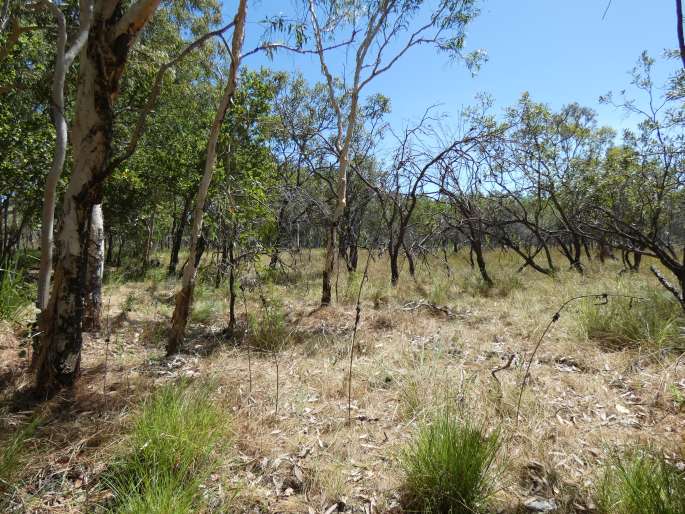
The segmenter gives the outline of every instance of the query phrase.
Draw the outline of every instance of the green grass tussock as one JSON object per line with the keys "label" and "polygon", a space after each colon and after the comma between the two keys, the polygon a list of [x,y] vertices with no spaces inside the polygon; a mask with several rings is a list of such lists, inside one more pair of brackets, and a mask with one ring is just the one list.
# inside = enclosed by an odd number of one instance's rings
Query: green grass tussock
{"label": "green grass tussock", "polygon": [[[23,458],[26,451],[27,442],[33,437],[40,423],[40,419],[36,418],[31,421],[16,431],[12,436],[0,443],[0,493],[3,493],[10,486],[18,471],[24,459]],[[2,502],[0,499],[0,506]]]}
{"label": "green grass tussock", "polygon": [[[632,294],[644,299],[616,298],[609,298],[607,303],[599,305],[595,303],[586,301],[578,310],[578,321],[581,330],[588,339],[595,340],[612,349],[635,348],[642,348],[658,350],[664,349],[685,350],[685,338],[683,334],[685,321],[680,305],[664,291],[652,289]],[[618,294],[632,295],[624,288],[619,288]]]}
{"label": "green grass tussock", "polygon": [[17,266],[11,266],[7,269],[0,271],[0,320],[13,321],[19,321],[21,311],[30,304],[35,299],[35,286],[26,281],[22,270]]}
{"label": "green grass tussock", "polygon": [[405,507],[410,512],[418,512],[436,514],[472,514],[483,511],[494,488],[493,467],[501,444],[498,432],[487,434],[483,427],[466,420],[457,420],[447,412],[441,414],[432,422],[423,424],[407,447],[401,452],[400,461],[404,476]]}
{"label": "green grass tussock", "polygon": [[211,397],[209,385],[192,385],[186,382],[165,386],[146,401],[134,424],[129,444],[133,450],[116,461],[105,474],[104,483],[115,495],[110,511],[121,513],[177,514],[196,512],[201,502],[201,485],[207,478],[216,462],[216,452],[228,438],[228,418],[215,404]]}
{"label": "green grass tussock", "polygon": [[597,499],[598,511],[602,514],[685,514],[685,474],[656,453],[647,449],[639,449],[614,458],[606,468],[597,491]]}

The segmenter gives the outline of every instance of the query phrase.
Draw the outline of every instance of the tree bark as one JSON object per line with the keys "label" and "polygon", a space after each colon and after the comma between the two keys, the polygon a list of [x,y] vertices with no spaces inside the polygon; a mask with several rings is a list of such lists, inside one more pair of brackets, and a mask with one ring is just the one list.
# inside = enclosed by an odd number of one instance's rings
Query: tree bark
{"label": "tree bark", "polygon": [[93,206],[90,225],[87,255],[86,287],[85,304],[83,326],[84,331],[99,331],[101,327],[102,293],[102,281],[104,269],[104,226],[101,203]]}
{"label": "tree bark", "polygon": [[114,103],[118,95],[118,85],[127,60],[129,51],[138,33],[153,15],[161,0],[140,0],[124,11],[119,0],[103,0],[96,3],[87,43],[81,53],[73,135],[74,166],[64,199],[61,219],[57,236],[57,260],[54,273],[54,283],[48,305],[41,317],[42,340],[34,361],[36,372],[36,387],[39,393],[49,397],[63,387],[73,385],[80,371],[85,278],[90,221],[93,205],[101,203],[103,185],[108,175],[107,165],[111,148],[114,112]]}
{"label": "tree bark", "polygon": [[493,287],[493,282],[489,276],[487,270],[482,248],[482,243],[480,239],[475,236],[471,241],[471,247],[476,257],[476,262],[478,266],[479,271],[483,280],[488,287]]}
{"label": "tree bark", "polygon": [[66,49],[67,39],[66,21],[64,15],[57,5],[45,0],[42,4],[50,9],[55,17],[58,26],[55,59],[55,69],[53,78],[51,95],[53,123],[56,131],[56,139],[51,168],[47,176],[43,198],[43,206],[41,222],[41,254],[38,281],[38,292],[36,305],[42,313],[48,305],[50,284],[50,276],[52,271],[54,219],[57,187],[64,165],[67,150],[68,138],[68,131],[67,122],[65,117],[64,90],[66,75],[77,54],[81,51],[87,39],[92,15],[92,1],[80,0],[80,22],[79,33],[71,48]]}
{"label": "tree bark", "polygon": [[183,274],[181,288],[176,295],[176,303],[166,349],[168,356],[178,352],[183,342],[192,300],[197,270],[196,260],[198,240],[201,234],[205,202],[215,167],[216,159],[216,150],[220,129],[229,106],[232,102],[237,83],[237,74],[240,63],[247,9],[247,0],[240,0],[236,15],[231,48],[231,62],[227,84],[220,104],[213,122],[208,140],[207,153],[204,173],[198,191],[193,214],[193,221],[191,232],[190,255]]}
{"label": "tree bark", "polygon": [[153,209],[150,217],[148,221],[148,226],[147,235],[143,258],[142,267],[143,271],[147,270],[149,266],[151,251],[152,253],[152,246],[154,233],[155,221],[156,209],[154,204]]}
{"label": "tree bark", "polygon": [[685,37],[683,29],[683,17],[682,0],[676,0],[676,7],[677,29],[678,42],[679,46],[679,51],[683,68],[685,70]]}
{"label": "tree bark", "polygon": [[333,220],[330,220],[327,234],[326,247],[324,258],[324,265],[322,277],[322,288],[321,305],[326,306],[330,305],[332,297],[332,279],[334,271],[336,254],[335,247],[337,228],[337,222]]}
{"label": "tree bark", "polygon": [[186,223],[186,220],[191,207],[191,203],[193,198],[193,194],[189,194],[185,199],[182,211],[177,223],[175,233],[174,233],[168,269],[168,276],[171,276],[175,274],[178,263],[178,257],[182,241]]}

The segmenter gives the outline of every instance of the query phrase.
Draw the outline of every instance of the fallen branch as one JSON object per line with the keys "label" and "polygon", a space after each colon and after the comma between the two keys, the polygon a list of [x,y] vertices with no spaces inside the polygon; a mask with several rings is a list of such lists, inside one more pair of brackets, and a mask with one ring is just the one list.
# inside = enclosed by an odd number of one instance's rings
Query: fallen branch
{"label": "fallen branch", "polygon": [[499,372],[510,368],[516,355],[513,352],[509,357],[507,363],[499,367],[495,368],[491,371],[491,375],[497,384],[499,389],[501,390],[501,384],[499,380],[496,375]]}
{"label": "fallen branch", "polygon": [[437,305],[426,301],[411,301],[402,306],[402,310],[409,311],[417,310],[422,307],[426,307],[434,311],[440,312],[444,314],[449,318],[453,318],[455,315],[451,310],[446,307]]}

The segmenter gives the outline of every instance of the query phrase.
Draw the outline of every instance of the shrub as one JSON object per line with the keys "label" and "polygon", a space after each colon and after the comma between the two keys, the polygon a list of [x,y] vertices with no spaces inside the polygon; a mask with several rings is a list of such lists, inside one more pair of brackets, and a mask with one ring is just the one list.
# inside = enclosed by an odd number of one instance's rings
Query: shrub
{"label": "shrub", "polygon": [[402,452],[400,460],[404,475],[404,487],[406,495],[406,507],[411,511],[434,513],[469,514],[481,511],[493,491],[493,481],[492,472],[494,460],[500,447],[500,440],[498,432],[487,436],[483,428],[468,421],[459,421],[444,412],[434,422],[421,426],[413,440]]}
{"label": "shrub", "polygon": [[280,305],[275,302],[265,302],[260,315],[250,315],[249,320],[250,344],[258,350],[271,352],[280,350],[292,341],[292,335],[287,325],[284,313]]}
{"label": "shrub", "polygon": [[201,484],[207,477],[214,462],[215,449],[223,442],[227,433],[227,416],[216,407],[210,396],[208,386],[191,386],[187,381],[179,384],[165,386],[146,401],[135,422],[130,440],[133,451],[125,455],[106,472],[104,482],[114,493],[112,511],[136,513],[186,513],[195,512],[201,496]]}
{"label": "shrub", "polygon": [[615,457],[606,468],[597,492],[597,503],[599,512],[604,514],[685,514],[685,475],[654,452],[644,449],[632,451],[621,457]]}
{"label": "shrub", "polygon": [[0,319],[11,321],[17,321],[20,311],[25,307],[30,304],[35,295],[34,290],[35,288],[25,281],[22,271],[15,266],[7,266],[12,269],[7,269],[0,271]]}
{"label": "shrub", "polygon": [[681,306],[662,291],[650,291],[642,295],[645,300],[632,300],[628,298],[608,298],[608,303],[600,305],[590,302],[584,303],[579,310],[579,324],[587,338],[600,341],[611,349],[634,348],[645,346],[660,349],[668,348],[679,349],[685,348],[685,339],[682,333],[684,322]]}
{"label": "shrub", "polygon": [[357,298],[363,277],[363,273],[359,272],[352,271],[347,274],[346,281],[342,294],[342,298],[341,299],[343,303],[352,304],[356,304]]}

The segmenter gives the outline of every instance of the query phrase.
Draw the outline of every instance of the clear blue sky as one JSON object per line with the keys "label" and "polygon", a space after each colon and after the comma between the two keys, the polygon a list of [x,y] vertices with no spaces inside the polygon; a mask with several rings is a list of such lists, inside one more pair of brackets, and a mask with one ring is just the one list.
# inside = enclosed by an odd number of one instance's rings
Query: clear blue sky
{"label": "clear blue sky", "polygon": [[[498,109],[515,103],[522,92],[529,91],[534,100],[546,102],[554,108],[573,101],[595,108],[599,113],[599,122],[618,128],[635,124],[611,107],[598,105],[598,95],[627,88],[629,83],[628,72],[644,49],[658,59],[656,78],[659,85],[677,66],[679,62],[660,59],[664,49],[676,47],[675,7],[673,0],[613,0],[603,20],[602,16],[609,0],[481,0],[481,13],[468,30],[467,49],[485,48],[489,59],[474,79],[460,63],[448,63],[446,56],[427,48],[415,49],[395,65],[390,71],[374,80],[366,93],[381,92],[390,97],[392,105],[391,123],[396,126],[420,116],[428,105],[441,104],[442,111],[453,114],[470,103],[478,92],[486,92],[494,96]],[[290,14],[294,4],[291,0],[251,0],[246,46],[255,45],[263,31],[258,22],[267,15]],[[321,80],[318,62],[314,57],[281,53],[271,62],[260,56],[245,63],[251,68],[264,64],[273,68],[292,71],[299,70],[312,82]],[[225,19],[233,15],[237,1],[224,1]]]}

